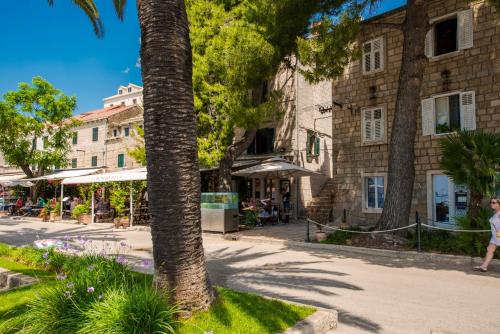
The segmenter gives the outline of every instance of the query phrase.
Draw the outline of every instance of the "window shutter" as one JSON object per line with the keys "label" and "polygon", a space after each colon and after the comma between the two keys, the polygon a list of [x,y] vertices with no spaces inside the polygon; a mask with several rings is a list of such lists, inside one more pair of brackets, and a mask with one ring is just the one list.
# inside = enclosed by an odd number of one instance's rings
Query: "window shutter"
{"label": "window shutter", "polygon": [[311,155],[311,133],[309,132],[307,132],[306,149],[306,156],[308,159]]}
{"label": "window shutter", "polygon": [[383,40],[382,38],[378,38],[372,42],[373,52],[373,67],[372,65],[373,70],[383,69]]}
{"label": "window shutter", "polygon": [[458,49],[467,49],[473,47],[473,13],[472,9],[467,9],[469,10],[460,11],[457,16],[458,22]]}
{"label": "window shutter", "polygon": [[373,140],[372,121],[372,110],[364,110],[363,117],[363,141],[365,142]]}
{"label": "window shutter", "polygon": [[433,27],[427,32],[425,42],[425,55],[429,58],[433,57],[434,53],[434,29]]}
{"label": "window shutter", "polygon": [[422,123],[422,134],[423,136],[435,134],[434,115],[434,99],[432,98],[428,98],[430,99],[425,99],[421,101]]}
{"label": "window shutter", "polygon": [[363,72],[366,73],[370,72],[371,70],[371,58],[372,44],[371,42],[367,42],[363,44]]}
{"label": "window shutter", "polygon": [[382,140],[383,138],[384,132],[383,134],[384,128],[382,110],[383,109],[377,109],[373,110],[373,120],[374,130],[373,139],[376,140]]}
{"label": "window shutter", "polygon": [[317,135],[316,134],[315,140],[314,151],[314,155],[317,157],[319,157],[320,153],[320,137]]}
{"label": "window shutter", "polygon": [[475,130],[476,128],[475,102],[475,91],[462,92],[460,97],[461,109],[461,118],[462,122],[461,127],[465,130]]}

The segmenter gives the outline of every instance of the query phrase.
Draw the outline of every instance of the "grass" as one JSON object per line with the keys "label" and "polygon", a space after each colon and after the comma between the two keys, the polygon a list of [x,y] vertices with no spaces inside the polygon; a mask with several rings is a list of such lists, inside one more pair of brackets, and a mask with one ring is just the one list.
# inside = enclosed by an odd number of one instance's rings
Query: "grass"
{"label": "grass", "polygon": [[[57,261],[48,264],[43,256],[45,251],[29,249],[16,249],[0,243],[0,267],[39,278],[40,282],[31,286],[0,293],[0,334],[14,333],[18,330],[5,330],[1,324],[10,323],[19,324],[25,321],[38,321],[37,330],[56,333],[68,332],[68,328],[56,330],[52,322],[75,322],[70,326],[76,326],[80,329],[72,333],[135,333],[131,327],[142,321],[139,317],[148,317],[156,311],[156,318],[171,317],[171,312],[175,312],[151,287],[152,276],[124,271],[108,260],[96,264],[94,257],[64,257],[51,253]],[[257,295],[229,290],[224,288],[217,288],[218,298],[209,311],[196,313],[190,319],[181,319],[174,324],[176,334],[202,334],[209,332],[220,334],[249,334],[276,333],[285,330],[315,312],[313,308],[289,304],[274,300],[266,299]],[[74,299],[72,303],[78,303],[87,319],[83,319],[81,314],[74,319],[66,313],[65,301],[57,301],[57,296],[47,296],[47,293],[54,293],[60,290],[62,282],[56,279],[56,274],[74,272],[79,276],[68,274],[68,279],[75,283],[75,297],[78,293],[78,286],[91,284],[101,291],[104,297],[98,300],[87,296]],[[87,281],[93,278],[86,274],[90,262],[95,264],[93,271],[100,277],[99,281],[106,280],[105,284]],[[170,333],[167,327],[160,324],[164,329],[138,330],[142,333]],[[116,280],[124,275],[128,277],[123,281]],[[116,287],[105,290],[102,285]],[[114,331],[109,330],[112,323],[116,327]],[[35,304],[38,311],[32,312]],[[51,312],[45,312],[48,308]]]}

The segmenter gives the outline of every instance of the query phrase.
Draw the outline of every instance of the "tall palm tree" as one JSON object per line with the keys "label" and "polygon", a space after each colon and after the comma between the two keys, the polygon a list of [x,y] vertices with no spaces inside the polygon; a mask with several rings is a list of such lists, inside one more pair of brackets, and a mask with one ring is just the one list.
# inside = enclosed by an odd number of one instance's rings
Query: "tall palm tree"
{"label": "tall palm tree", "polygon": [[440,141],[440,145],[442,149],[442,157],[440,164],[442,171],[451,178],[455,184],[462,184],[468,186],[470,193],[470,197],[468,214],[472,219],[477,218],[483,197],[489,195],[494,191],[497,169],[500,165],[500,136],[496,134],[488,133],[481,131],[470,131],[462,130],[447,136]]}
{"label": "tall palm tree", "polygon": [[[214,292],[209,281],[202,242],[200,203],[200,178],[197,152],[196,131],[196,116],[194,111],[192,83],[192,57],[187,16],[184,0],[137,0],[141,33],[141,56],[144,102],[144,123],[148,176],[149,209],[151,214],[151,229],[155,267],[155,282],[156,286],[170,293],[173,301],[185,310],[194,310],[207,309],[214,300]],[[84,10],[91,22],[97,35],[102,36],[103,30],[99,13],[93,0],[74,0],[75,4]],[[113,0],[119,18],[123,19],[123,10],[127,0]]]}

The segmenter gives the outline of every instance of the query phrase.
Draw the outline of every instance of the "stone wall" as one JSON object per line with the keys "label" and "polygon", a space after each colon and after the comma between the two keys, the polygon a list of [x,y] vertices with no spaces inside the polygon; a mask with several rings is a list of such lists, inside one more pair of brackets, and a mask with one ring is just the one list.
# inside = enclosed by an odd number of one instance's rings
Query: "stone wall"
{"label": "stone wall", "polygon": [[[369,75],[362,74],[361,60],[351,62],[342,77],[333,84],[333,99],[346,102],[342,108],[335,108],[333,115],[333,150],[332,154],[334,170],[333,180],[336,195],[334,211],[337,216],[344,208],[354,213],[349,222],[357,224],[372,224],[378,217],[380,213],[362,213],[362,175],[369,173],[383,174],[387,172],[388,160],[388,146],[395,107],[403,43],[401,31],[391,29],[383,29],[367,22],[364,26],[359,38],[360,43],[383,35],[385,48],[384,57],[385,67],[383,71]],[[430,59],[425,71],[421,93],[422,99],[427,98],[434,94],[457,91],[475,91],[477,129],[500,133],[500,59],[498,55],[500,51],[500,27],[499,14],[484,1],[448,1],[431,1],[429,5],[429,16],[431,20],[444,15],[469,8],[473,8],[473,47],[468,49]],[[417,118],[417,130],[415,150],[416,156],[416,174],[412,212],[417,210],[427,219],[428,171],[439,170],[440,149],[439,144],[440,135],[422,136],[422,117],[420,109]],[[386,109],[385,139],[373,144],[364,144],[362,140],[361,125],[361,108],[381,106]],[[404,9],[379,17],[385,22],[401,22],[404,17]],[[447,79],[442,73],[448,73]],[[371,87],[376,87],[375,93]]]}

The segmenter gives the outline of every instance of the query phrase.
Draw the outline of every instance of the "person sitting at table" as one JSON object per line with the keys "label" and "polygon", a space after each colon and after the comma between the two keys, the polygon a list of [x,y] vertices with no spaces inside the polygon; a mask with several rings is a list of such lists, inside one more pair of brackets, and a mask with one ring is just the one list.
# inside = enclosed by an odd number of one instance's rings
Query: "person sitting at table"
{"label": "person sitting at table", "polygon": [[46,201],[45,203],[45,199],[41,196],[40,196],[37,201],[37,205],[35,205],[39,208],[41,208],[45,207]]}
{"label": "person sitting at table", "polygon": [[32,213],[33,202],[32,202],[31,198],[28,197],[28,198],[25,203],[23,208],[20,210],[26,215],[31,215]]}
{"label": "person sitting at table", "polygon": [[14,213],[20,213],[23,206],[24,205],[23,200],[21,197],[19,197],[16,202],[14,208]]}

